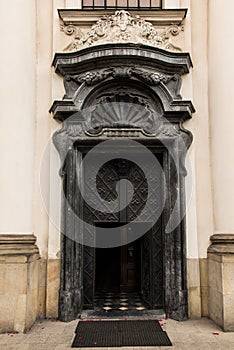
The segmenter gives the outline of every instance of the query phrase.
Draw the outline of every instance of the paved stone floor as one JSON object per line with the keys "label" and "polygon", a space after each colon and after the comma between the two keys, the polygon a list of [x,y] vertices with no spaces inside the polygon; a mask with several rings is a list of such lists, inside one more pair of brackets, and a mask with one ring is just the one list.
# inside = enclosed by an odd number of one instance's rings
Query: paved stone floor
{"label": "paved stone floor", "polygon": [[[175,350],[179,349],[186,350],[222,350],[234,350],[234,333],[225,333],[211,321],[206,318],[204,318],[197,320],[189,320],[185,322],[178,322],[171,320],[162,320],[163,327],[167,332],[173,344],[173,347],[147,347],[139,348],[135,347],[117,348],[104,348],[110,350],[120,349],[125,350],[133,350],[137,349],[142,350],[167,350],[165,349]],[[71,349],[71,345],[77,321],[73,321],[69,323],[64,323],[52,320],[45,320],[36,322],[34,326],[25,334],[0,334],[0,350],[60,350]],[[85,348],[88,349],[95,349],[93,348]]]}

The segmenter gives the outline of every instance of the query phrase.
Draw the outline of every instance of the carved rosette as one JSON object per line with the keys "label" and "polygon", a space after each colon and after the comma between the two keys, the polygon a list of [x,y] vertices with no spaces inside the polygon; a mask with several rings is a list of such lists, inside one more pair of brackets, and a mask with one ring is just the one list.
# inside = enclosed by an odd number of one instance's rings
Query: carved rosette
{"label": "carved rosette", "polygon": [[73,37],[72,42],[63,51],[76,51],[92,45],[107,43],[115,43],[124,42],[139,43],[159,47],[167,50],[178,51],[183,51],[172,42],[172,37],[180,34],[180,32],[184,30],[183,24],[178,25],[173,23],[169,26],[165,28],[156,28],[150,22],[146,21],[139,16],[132,15],[128,12],[124,10],[116,11],[113,15],[101,17],[89,30],[82,29],[75,25],[61,25],[61,30],[66,34]]}

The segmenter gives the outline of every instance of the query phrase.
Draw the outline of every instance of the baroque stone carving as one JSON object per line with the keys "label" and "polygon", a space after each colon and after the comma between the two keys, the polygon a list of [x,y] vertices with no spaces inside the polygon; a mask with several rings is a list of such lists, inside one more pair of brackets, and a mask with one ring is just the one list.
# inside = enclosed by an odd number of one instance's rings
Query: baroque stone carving
{"label": "baroque stone carving", "polygon": [[140,79],[150,85],[156,85],[161,82],[167,84],[171,80],[176,80],[177,76],[175,75],[171,76],[164,74],[156,72],[151,72],[141,69],[133,67],[118,67],[114,68],[102,70],[104,71],[99,71],[87,72],[81,75],[74,77],[66,76],[66,81],[70,80],[77,81],[79,84],[84,82],[88,85],[94,85],[99,82],[106,79],[111,76],[114,78],[130,78],[134,76]]}
{"label": "baroque stone carving", "polygon": [[[183,100],[179,95],[181,76],[188,73],[192,63],[188,54],[167,52],[156,47],[120,43],[89,48],[75,53],[61,53],[56,55],[53,63],[57,72],[63,76],[67,95],[60,101],[55,101],[51,109],[54,114],[54,118],[63,122],[63,127],[53,135],[53,141],[60,155],[62,168],[60,173],[63,177],[63,187],[67,200],[62,199],[62,231],[66,234],[62,236],[61,259],[61,274],[59,319],[67,321],[76,319],[85,305],[93,305],[93,284],[94,278],[93,251],[87,247],[83,248],[67,237],[75,237],[80,230],[69,208],[77,208],[78,213],[84,214],[77,185],[83,181],[77,170],[88,147],[112,137],[138,139],[147,147],[161,154],[161,160],[165,176],[165,182],[161,188],[167,191],[162,223],[168,223],[169,231],[164,234],[162,241],[152,241],[152,260],[157,259],[159,247],[163,258],[159,261],[164,261],[163,268],[158,268],[160,263],[154,263],[153,274],[157,279],[155,286],[155,295],[159,297],[154,302],[153,308],[163,305],[168,316],[178,320],[185,320],[188,316],[186,259],[186,233],[185,220],[180,221],[185,207],[184,178],[186,174],[184,163],[186,153],[192,141],[192,134],[184,128],[183,123],[190,118],[195,109],[190,101]],[[123,101],[142,109],[141,115],[130,109],[121,111]],[[149,241],[145,241],[145,258],[149,257]],[[141,203],[137,196],[133,203],[134,209]],[[110,109],[116,103],[113,113],[107,109],[108,101]],[[149,278],[142,282],[147,286]],[[134,219],[134,210],[130,215]],[[145,269],[149,271],[147,262]],[[173,227],[177,222],[181,223]],[[143,298],[147,299],[146,293]]]}
{"label": "baroque stone carving", "polygon": [[66,97],[72,96],[77,89],[80,84],[84,83],[89,86],[92,86],[111,77],[116,79],[117,78],[126,78],[130,79],[134,77],[142,81],[151,86],[155,86],[161,83],[166,84],[170,81],[180,81],[180,77],[176,74],[172,75],[168,75],[161,73],[142,69],[135,67],[128,67],[120,66],[118,67],[114,67],[106,69],[95,71],[91,71],[78,75],[65,75],[64,80],[64,84],[66,92]]}
{"label": "baroque stone carving", "polygon": [[124,90],[125,89],[118,89],[120,90],[99,97],[99,99],[95,108],[92,112],[90,118],[90,126],[91,128],[88,132],[95,135],[102,132],[102,128],[131,128],[140,129],[146,136],[153,135],[159,128],[161,123],[160,116],[156,111],[152,111],[146,99],[135,94]]}
{"label": "baroque stone carving", "polygon": [[175,137],[180,135],[180,133],[175,127],[175,126],[168,124],[168,126],[165,126],[163,130],[160,132],[167,137]]}
{"label": "baroque stone carving", "polygon": [[132,15],[128,12],[124,10],[118,10],[113,15],[103,16],[88,31],[82,30],[78,27],[74,25],[61,25],[61,29],[65,34],[74,36],[74,39],[63,51],[76,51],[86,47],[97,44],[119,42],[129,42],[146,44],[174,51],[180,51],[182,50],[171,42],[171,37],[179,35],[180,32],[184,30],[183,24],[179,25],[173,24],[166,28],[160,29],[156,29],[150,22],[146,21],[139,16]]}

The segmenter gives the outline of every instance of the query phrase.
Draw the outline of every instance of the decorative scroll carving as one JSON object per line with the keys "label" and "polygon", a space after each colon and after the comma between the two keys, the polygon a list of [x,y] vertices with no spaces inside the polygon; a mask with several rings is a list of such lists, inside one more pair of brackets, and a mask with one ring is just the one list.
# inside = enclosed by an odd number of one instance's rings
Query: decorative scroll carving
{"label": "decorative scroll carving", "polygon": [[180,77],[176,74],[172,75],[168,75],[161,73],[153,71],[146,70],[136,67],[121,66],[95,71],[89,71],[85,73],[78,75],[65,75],[64,80],[64,84],[66,92],[66,97],[71,97],[77,89],[80,84],[84,83],[89,86],[92,86],[111,77],[115,79],[118,78],[126,78],[130,79],[134,77],[142,81],[151,86],[155,86],[161,83],[167,84],[171,81],[180,82]]}
{"label": "decorative scroll carving", "polygon": [[176,80],[177,78],[177,76],[176,75],[170,76],[160,73],[156,72],[151,72],[147,71],[137,68],[133,68],[131,71],[133,76],[134,76],[142,80],[147,83],[147,84],[152,86],[157,85],[161,82],[166,84],[171,80]]}
{"label": "decorative scroll carving", "polygon": [[133,67],[117,67],[115,68],[105,69],[101,71],[93,71],[87,72],[83,74],[75,76],[71,76],[67,75],[65,77],[65,82],[67,83],[72,81],[79,84],[84,82],[88,85],[94,85],[99,82],[106,79],[111,76],[114,78],[130,78],[134,76],[142,80],[148,84],[153,86],[158,84],[162,82],[166,84],[171,80],[176,80],[177,76],[175,75],[171,76],[164,74],[156,72],[152,72],[137,68]]}
{"label": "decorative scroll carving", "polygon": [[129,42],[146,44],[159,47],[170,50],[181,51],[181,49],[173,44],[171,40],[171,36],[177,36],[180,32],[184,30],[184,26],[173,24],[166,28],[156,30],[152,23],[146,21],[139,16],[132,15],[128,12],[124,10],[116,11],[113,15],[101,17],[87,32],[73,25],[61,25],[61,30],[68,35],[73,35],[74,39],[63,51],[75,51],[95,44],[119,42]]}
{"label": "decorative scroll carving", "polygon": [[175,137],[180,135],[180,133],[175,127],[175,126],[169,124],[169,125],[164,127],[164,129],[160,132],[167,137]]}
{"label": "decorative scroll carving", "polygon": [[79,124],[66,123],[66,125],[62,125],[64,126],[56,133],[58,134],[63,133],[65,132],[67,136],[73,138],[73,137],[77,137],[83,135],[84,131],[81,123]]}

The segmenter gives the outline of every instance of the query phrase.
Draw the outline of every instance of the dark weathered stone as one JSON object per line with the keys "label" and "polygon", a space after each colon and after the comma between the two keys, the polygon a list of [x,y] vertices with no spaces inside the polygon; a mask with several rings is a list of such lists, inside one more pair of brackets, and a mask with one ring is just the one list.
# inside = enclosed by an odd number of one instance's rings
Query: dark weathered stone
{"label": "dark weathered stone", "polygon": [[[62,166],[61,173],[63,177],[64,191],[66,198],[63,202],[62,215],[62,233],[61,260],[60,315],[60,319],[67,321],[78,317],[85,303],[92,305],[92,284],[91,280],[94,273],[92,247],[89,252],[73,240],[79,230],[71,208],[75,209],[78,214],[82,216],[83,210],[78,188],[79,179],[76,170],[83,152],[95,144],[113,137],[129,138],[138,140],[154,152],[161,152],[163,156],[162,164],[165,175],[166,202],[161,219],[162,227],[161,244],[164,264],[161,279],[164,286],[162,291],[163,299],[153,302],[155,308],[161,303],[170,317],[179,320],[185,320],[188,314],[187,301],[185,222],[184,218],[172,232],[167,233],[165,229],[174,208],[176,221],[184,211],[185,199],[184,178],[186,171],[184,164],[186,153],[192,141],[192,134],[183,127],[182,123],[191,117],[194,111],[194,107],[190,101],[183,101],[180,96],[181,76],[188,72],[192,64],[188,53],[174,53],[155,48],[142,45],[128,44],[109,44],[89,48],[73,53],[56,54],[53,62],[56,72],[64,77],[64,82],[66,93],[62,101],[55,101],[51,109],[56,119],[64,122],[62,128],[54,134],[54,143],[60,154]],[[111,115],[103,121],[98,119],[97,106],[106,98],[107,94],[111,94],[111,103],[121,99],[131,104],[133,98],[140,98],[139,107],[147,111],[147,119],[137,122],[125,115],[120,116],[117,123],[113,124]],[[90,292],[84,291],[84,281],[91,284]],[[154,261],[152,270],[154,275],[160,274]],[[93,106],[92,113],[83,113],[84,109]],[[149,284],[149,277],[146,276],[145,285]],[[89,270],[83,268],[84,261]],[[179,165],[178,172],[175,163]],[[151,298],[145,294],[145,299]],[[90,260],[86,261],[88,255]],[[153,288],[157,290],[157,285]]]}

